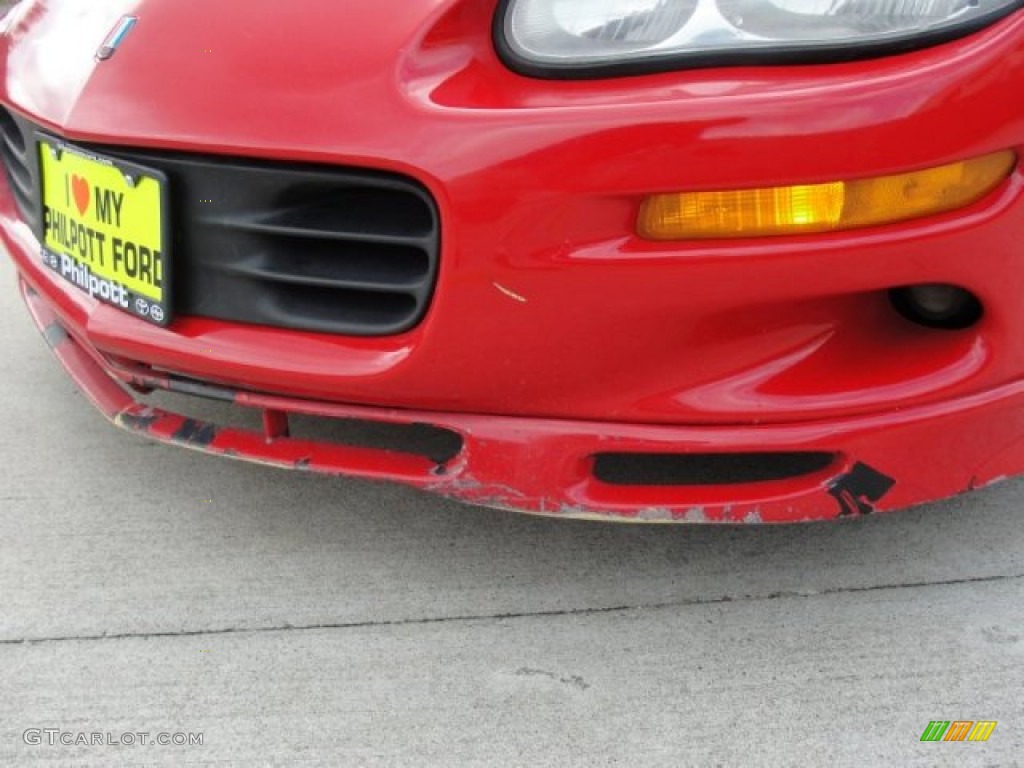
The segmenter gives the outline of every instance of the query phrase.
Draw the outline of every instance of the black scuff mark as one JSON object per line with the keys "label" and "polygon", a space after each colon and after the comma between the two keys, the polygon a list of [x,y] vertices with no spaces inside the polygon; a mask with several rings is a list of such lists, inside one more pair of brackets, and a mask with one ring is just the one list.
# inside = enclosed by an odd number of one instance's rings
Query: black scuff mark
{"label": "black scuff mark", "polygon": [[67,332],[58,322],[53,322],[43,330],[43,335],[47,343],[51,349],[55,349],[67,341],[69,337]]}
{"label": "black scuff mark", "polygon": [[861,462],[857,462],[849,472],[840,476],[830,484],[828,491],[840,505],[839,516],[846,516],[862,514],[870,514],[875,511],[875,506],[895,485],[894,479]]}
{"label": "black scuff mark", "polygon": [[157,414],[147,411],[143,411],[139,413],[128,413],[124,412],[119,415],[118,420],[123,426],[134,431],[145,433],[149,431],[153,425],[160,418]]}
{"label": "black scuff mark", "polygon": [[172,440],[182,443],[204,447],[209,446],[215,438],[217,432],[216,427],[212,424],[191,419],[185,419],[179,428],[172,436]]}
{"label": "black scuff mark", "polygon": [[311,457],[304,457],[299,459],[294,462],[294,468],[301,471],[309,470],[311,466]]}

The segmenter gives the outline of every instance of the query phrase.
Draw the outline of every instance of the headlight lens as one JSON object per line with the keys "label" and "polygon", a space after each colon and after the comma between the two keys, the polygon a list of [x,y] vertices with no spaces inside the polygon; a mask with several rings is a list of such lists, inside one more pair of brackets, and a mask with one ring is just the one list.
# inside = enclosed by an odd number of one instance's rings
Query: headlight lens
{"label": "headlight lens", "polygon": [[732,57],[789,58],[799,54],[815,57],[846,57],[891,45],[901,50],[911,43],[926,44],[977,29],[1021,7],[1024,0],[505,0],[499,21],[499,45],[512,63],[539,73],[567,74],[623,67],[639,70],[665,68],[681,63],[715,62]]}

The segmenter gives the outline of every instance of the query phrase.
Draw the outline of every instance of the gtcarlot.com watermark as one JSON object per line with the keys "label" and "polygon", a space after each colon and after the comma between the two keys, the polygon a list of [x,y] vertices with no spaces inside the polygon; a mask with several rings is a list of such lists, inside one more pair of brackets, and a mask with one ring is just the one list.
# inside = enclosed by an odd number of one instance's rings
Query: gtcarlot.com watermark
{"label": "gtcarlot.com watermark", "polygon": [[65,731],[58,728],[30,728],[23,731],[22,738],[25,744],[32,746],[118,746],[123,747],[146,746],[202,746],[204,742],[204,733],[180,732],[103,732]]}

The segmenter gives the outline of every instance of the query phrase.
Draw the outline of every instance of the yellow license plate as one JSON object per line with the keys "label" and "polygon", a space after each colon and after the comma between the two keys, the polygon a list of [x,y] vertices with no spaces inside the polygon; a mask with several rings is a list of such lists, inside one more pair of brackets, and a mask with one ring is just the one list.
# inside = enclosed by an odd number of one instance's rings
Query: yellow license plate
{"label": "yellow license plate", "polygon": [[165,228],[166,177],[159,172],[71,146],[50,137],[40,137],[38,143],[43,211],[42,236],[42,259],[49,267],[80,289],[99,300],[158,325],[165,325],[170,321],[169,258]]}

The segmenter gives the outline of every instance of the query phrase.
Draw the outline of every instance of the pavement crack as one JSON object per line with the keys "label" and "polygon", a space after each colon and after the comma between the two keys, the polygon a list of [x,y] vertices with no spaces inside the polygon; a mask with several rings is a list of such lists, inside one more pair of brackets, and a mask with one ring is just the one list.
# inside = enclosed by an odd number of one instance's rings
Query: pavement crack
{"label": "pavement crack", "polygon": [[709,605],[789,599],[805,599],[825,596],[1004,582],[1024,579],[1024,574],[1008,574],[934,581],[906,582],[855,587],[837,587],[820,590],[781,590],[768,593],[689,598],[671,601],[591,607],[512,612],[470,614],[434,617],[297,624],[288,622],[263,626],[110,633],[4,639],[0,639],[0,646],[115,640],[221,636],[297,631],[366,629],[440,624],[587,616],[696,607]]}

